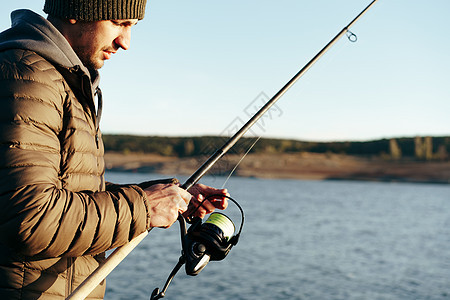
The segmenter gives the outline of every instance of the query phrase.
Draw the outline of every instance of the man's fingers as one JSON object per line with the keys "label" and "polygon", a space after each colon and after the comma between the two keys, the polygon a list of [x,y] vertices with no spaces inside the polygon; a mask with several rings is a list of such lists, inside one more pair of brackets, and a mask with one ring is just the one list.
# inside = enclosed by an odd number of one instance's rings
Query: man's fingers
{"label": "man's fingers", "polygon": [[178,204],[180,213],[181,212],[182,213],[186,211],[188,207],[188,203],[187,205],[186,202],[184,199],[183,197],[182,200],[181,198]]}
{"label": "man's fingers", "polygon": [[188,208],[189,203],[191,202],[192,196],[190,193],[185,190],[181,188],[179,188],[178,192],[181,199],[180,200],[178,204],[180,213],[184,213]]}
{"label": "man's fingers", "polygon": [[206,200],[201,203],[201,207],[207,212],[205,213],[210,213],[214,211],[215,209],[215,207],[210,201]]}
{"label": "man's fingers", "polygon": [[179,188],[179,191],[178,191],[180,195],[180,197],[184,200],[185,204],[189,204],[191,200],[192,196],[189,192],[181,188]]}

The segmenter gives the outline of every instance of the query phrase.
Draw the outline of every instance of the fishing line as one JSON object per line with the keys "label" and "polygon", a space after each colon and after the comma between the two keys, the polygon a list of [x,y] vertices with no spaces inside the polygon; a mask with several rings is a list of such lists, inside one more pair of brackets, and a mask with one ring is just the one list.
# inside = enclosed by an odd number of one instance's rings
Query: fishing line
{"label": "fishing line", "polygon": [[230,178],[234,172],[243,160],[251,150],[261,138],[261,136],[259,136],[253,143],[241,158],[235,166],[231,171],[230,173],[223,184],[221,188],[223,189]]}
{"label": "fishing line", "polygon": [[[204,207],[205,209],[204,204],[207,200],[211,202],[213,202],[214,197],[221,198],[226,198],[230,200],[236,204],[239,208],[242,212],[243,211],[239,204],[235,200],[228,196],[220,195],[211,195],[202,200],[201,203],[199,200],[199,205],[195,207],[195,208],[190,214],[187,218],[188,221],[190,221],[195,213],[200,207]],[[247,155],[261,138],[263,136],[258,136],[255,140],[250,146],[237,163],[230,172],[223,184],[221,188],[223,190],[226,184],[240,164],[244,159]],[[241,231],[242,230],[242,226],[240,230]]]}

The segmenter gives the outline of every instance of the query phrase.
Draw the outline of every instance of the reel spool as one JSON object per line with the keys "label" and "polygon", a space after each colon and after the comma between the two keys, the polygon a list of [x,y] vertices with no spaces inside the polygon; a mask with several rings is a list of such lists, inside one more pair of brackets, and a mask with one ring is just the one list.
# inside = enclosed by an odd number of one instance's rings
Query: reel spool
{"label": "reel spool", "polygon": [[228,254],[232,247],[238,243],[239,235],[233,235],[235,231],[235,226],[231,219],[224,214],[215,212],[209,215],[209,217],[203,224],[201,218],[194,218],[193,223],[185,235],[182,237],[183,253],[186,259],[186,264],[185,268],[188,275],[195,276],[204,268],[209,261],[218,261],[224,259]]}

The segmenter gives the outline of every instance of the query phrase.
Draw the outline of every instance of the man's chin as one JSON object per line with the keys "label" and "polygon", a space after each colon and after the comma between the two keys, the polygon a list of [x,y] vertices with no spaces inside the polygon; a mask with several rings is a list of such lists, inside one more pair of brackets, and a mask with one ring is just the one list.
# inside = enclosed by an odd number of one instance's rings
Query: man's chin
{"label": "man's chin", "polygon": [[97,70],[102,68],[104,65],[105,61],[101,59],[97,59],[99,60],[92,61],[91,65],[93,69]]}
{"label": "man's chin", "polygon": [[95,68],[96,70],[101,69],[104,65],[104,61],[101,61],[101,62],[97,64]]}
{"label": "man's chin", "polygon": [[104,60],[100,59],[90,59],[87,61],[82,61],[85,67],[89,68],[87,69],[92,69],[97,70],[103,67],[104,65]]}

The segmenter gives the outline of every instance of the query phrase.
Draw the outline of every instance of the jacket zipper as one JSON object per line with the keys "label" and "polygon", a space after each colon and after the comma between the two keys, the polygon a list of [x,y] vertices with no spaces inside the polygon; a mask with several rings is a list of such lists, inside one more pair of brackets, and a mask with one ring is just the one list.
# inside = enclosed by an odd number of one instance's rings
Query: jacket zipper
{"label": "jacket zipper", "polygon": [[97,110],[95,113],[95,119],[96,133],[95,137],[97,148],[98,150],[99,148],[99,128],[102,111],[103,102],[102,101],[102,93],[100,88],[98,87],[97,86],[94,97],[96,96],[97,98]]}
{"label": "jacket zipper", "polygon": [[72,295],[73,290],[74,272],[74,270],[75,258],[69,257],[67,259],[67,283],[66,288],[67,292],[66,299],[71,293]]}

